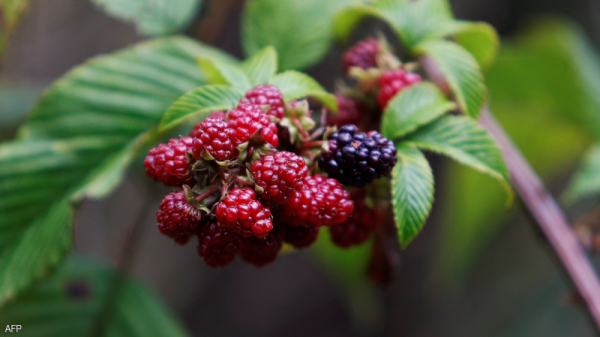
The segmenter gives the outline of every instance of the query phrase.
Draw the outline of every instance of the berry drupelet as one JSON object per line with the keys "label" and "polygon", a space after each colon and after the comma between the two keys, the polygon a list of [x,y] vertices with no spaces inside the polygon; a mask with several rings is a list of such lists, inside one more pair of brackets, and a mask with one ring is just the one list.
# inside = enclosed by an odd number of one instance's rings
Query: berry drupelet
{"label": "berry drupelet", "polygon": [[259,105],[270,105],[270,107],[266,114],[281,119],[284,117],[285,112],[283,96],[277,87],[267,84],[257,86],[250,90],[246,93],[245,98],[252,103]]}
{"label": "berry drupelet", "polygon": [[379,44],[377,40],[373,38],[368,38],[358,42],[346,52],[343,56],[343,68],[345,73],[347,73],[351,67],[357,67],[365,69],[376,67],[377,55],[380,49]]}
{"label": "berry drupelet", "polygon": [[162,181],[165,185],[172,186],[181,186],[184,184],[193,184],[194,179],[185,153],[192,150],[193,139],[190,137],[185,137],[180,139],[173,139],[169,140],[168,144],[162,144],[150,150],[144,161],[145,170],[147,175],[157,181]]}
{"label": "berry drupelet", "polygon": [[329,177],[334,178],[345,185],[358,187],[362,187],[378,178],[388,175],[398,160],[396,156],[397,150],[393,143],[376,131],[372,131],[367,134],[358,131],[357,127],[353,125],[344,125],[339,132],[335,132],[330,135],[327,142],[322,148],[321,158],[319,160],[319,167],[324,171],[328,173]]}
{"label": "berry drupelet", "polygon": [[292,225],[296,225],[313,226],[317,227],[322,225],[329,226],[335,223],[342,223],[353,210],[353,203],[350,199],[350,195],[336,179],[329,179],[319,175],[315,175],[306,177],[301,188],[297,189],[292,197],[282,207],[282,211]]}
{"label": "berry drupelet", "polygon": [[345,248],[364,243],[369,237],[377,226],[383,221],[383,216],[375,209],[369,208],[365,202],[365,193],[364,189],[356,189],[351,193],[351,197],[354,203],[354,210],[351,216],[343,223],[331,225],[330,232],[332,241],[337,245]]}
{"label": "berry drupelet", "polygon": [[252,235],[258,238],[264,238],[273,228],[270,208],[264,206],[260,201],[256,200],[255,192],[249,188],[236,188],[229,193],[224,200],[219,203],[216,209],[216,216],[219,222],[223,224],[226,229],[244,236],[248,237]]}
{"label": "berry drupelet", "polygon": [[261,199],[275,204],[279,204],[283,203],[294,194],[295,190],[301,186],[304,179],[308,173],[308,169],[303,158],[291,152],[280,151],[272,155],[265,156],[261,159],[254,162],[252,166],[252,173],[257,184],[264,192],[259,195]]}
{"label": "berry drupelet", "polygon": [[271,122],[269,116],[262,111],[259,105],[254,104],[248,101],[241,101],[236,108],[231,110],[227,115],[229,127],[235,130],[232,139],[235,146],[239,145],[248,141],[251,135],[257,131],[262,129],[262,134],[266,142],[271,144],[273,147],[277,147],[278,143],[277,127],[275,123]]}
{"label": "berry drupelet", "polygon": [[246,262],[254,265],[258,268],[273,262],[276,258],[283,245],[282,235],[280,230],[272,230],[265,238],[261,239],[254,237],[243,238],[240,245],[240,257]]}
{"label": "berry drupelet", "polygon": [[201,154],[203,149],[206,149],[216,160],[221,161],[232,160],[238,158],[239,152],[232,142],[232,138],[235,131],[234,129],[229,127],[228,123],[222,119],[216,118],[208,118],[200,123],[198,123],[190,133],[190,137],[193,137],[193,147],[192,154],[197,159],[201,159]]}
{"label": "berry drupelet", "polygon": [[220,267],[225,266],[232,262],[239,251],[241,237],[238,235],[225,229],[223,225],[214,218],[212,216],[207,222],[202,225],[202,229],[198,235],[199,244],[198,249],[198,253],[204,260],[207,265],[213,267]]}
{"label": "berry drupelet", "polygon": [[419,74],[406,71],[402,69],[389,69],[384,72],[378,81],[379,91],[377,98],[377,101],[381,109],[385,109],[388,103],[395,95],[406,87],[421,82],[422,79]]}
{"label": "berry drupelet", "polygon": [[327,116],[327,124],[332,126],[334,125],[357,124],[360,120],[361,114],[359,108],[358,103],[352,99],[349,98],[340,93],[335,94],[338,106],[338,113],[336,114],[329,113]]}
{"label": "berry drupelet", "polygon": [[157,216],[157,223],[159,231],[163,234],[173,239],[179,244],[183,244],[187,243],[198,227],[200,222],[201,214],[199,210],[195,208],[187,202],[187,198],[184,190],[169,193],[161,202]]}

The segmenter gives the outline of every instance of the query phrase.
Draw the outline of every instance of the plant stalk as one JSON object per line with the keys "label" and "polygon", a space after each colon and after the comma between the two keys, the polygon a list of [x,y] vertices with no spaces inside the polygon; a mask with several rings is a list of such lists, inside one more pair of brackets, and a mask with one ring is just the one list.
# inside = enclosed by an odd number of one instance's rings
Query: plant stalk
{"label": "plant stalk", "polygon": [[547,190],[541,180],[537,175],[486,106],[480,117],[480,122],[497,141],[501,149],[508,168],[513,186],[531,213],[548,240],[581,297],[584,301],[599,333],[600,331],[600,283],[598,276],[585,251],[557,202]]}

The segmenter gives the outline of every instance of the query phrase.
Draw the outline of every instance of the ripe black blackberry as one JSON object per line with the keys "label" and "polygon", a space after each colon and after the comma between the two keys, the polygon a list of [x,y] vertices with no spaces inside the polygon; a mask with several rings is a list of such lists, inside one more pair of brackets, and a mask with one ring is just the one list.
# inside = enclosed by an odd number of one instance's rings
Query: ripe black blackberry
{"label": "ripe black blackberry", "polygon": [[211,217],[207,222],[202,225],[202,229],[198,235],[199,242],[198,253],[204,260],[207,265],[211,267],[220,267],[225,266],[232,262],[238,252],[241,239],[239,235],[225,229],[226,228],[213,217]]}
{"label": "ripe black blackberry", "polygon": [[335,132],[330,135],[327,142],[323,145],[319,166],[322,170],[328,173],[329,177],[333,178],[345,185],[358,187],[362,187],[378,178],[388,175],[391,171],[397,162],[396,149],[393,142],[384,137],[376,131],[372,131],[367,134],[358,131],[358,128],[354,125],[345,125],[341,127],[339,132]]}

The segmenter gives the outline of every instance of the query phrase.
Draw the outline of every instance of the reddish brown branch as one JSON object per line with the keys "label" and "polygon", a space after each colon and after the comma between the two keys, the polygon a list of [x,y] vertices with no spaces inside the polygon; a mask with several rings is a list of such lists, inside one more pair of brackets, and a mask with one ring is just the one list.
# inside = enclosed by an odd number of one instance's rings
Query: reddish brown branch
{"label": "reddish brown branch", "polygon": [[530,211],[548,240],[579,293],[586,304],[598,331],[600,331],[600,283],[596,272],[573,229],[569,224],[561,209],[551,194],[547,191],[542,182],[503,129],[497,122],[489,110],[485,107],[480,118],[481,123],[498,142],[505,158],[514,188]]}

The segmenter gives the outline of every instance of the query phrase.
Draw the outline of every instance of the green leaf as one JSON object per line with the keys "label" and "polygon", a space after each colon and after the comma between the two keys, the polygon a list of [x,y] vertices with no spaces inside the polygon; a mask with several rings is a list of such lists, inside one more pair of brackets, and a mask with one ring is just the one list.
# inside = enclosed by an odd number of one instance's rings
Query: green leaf
{"label": "green leaf", "polygon": [[202,0],[172,0],[168,1],[158,0],[93,0],[94,3],[105,11],[110,16],[134,23],[139,33],[150,36],[161,36],[176,33],[184,30],[191,22],[201,5]]}
{"label": "green leaf", "polygon": [[430,83],[425,82],[413,85],[403,90],[391,100],[383,114],[381,126],[382,135],[390,139],[396,139],[435,119],[446,112],[455,108],[454,103],[447,100],[438,88]]}
{"label": "green leaf", "polygon": [[32,0],[2,0],[0,3],[0,57],[4,54],[4,50],[10,36],[16,27],[21,18],[27,10],[31,1]]}
{"label": "green leaf", "polygon": [[337,111],[337,101],[334,95],[329,93],[316,81],[311,77],[298,71],[286,71],[272,77],[269,83],[279,88],[283,95],[285,100],[288,101],[294,100],[310,96],[315,98],[334,111]]}
{"label": "green leaf", "polygon": [[433,175],[428,162],[422,152],[415,148],[402,145],[398,147],[398,161],[392,173],[392,202],[395,222],[397,227],[400,244],[403,249],[411,242],[422,229],[425,222],[431,210],[433,200],[434,188]]}
{"label": "green leaf", "polygon": [[480,68],[473,56],[463,48],[457,44],[449,41],[441,40],[429,40],[416,47],[417,54],[423,54],[432,58],[438,65],[454,95],[462,111],[470,117],[477,118],[484,103],[486,92],[485,86]]}
{"label": "green leaf", "polygon": [[508,172],[501,152],[495,141],[475,120],[462,116],[445,116],[415,131],[404,139],[404,144],[415,146],[427,150],[446,155],[459,162],[496,179],[504,186],[512,198],[512,190],[510,186]]}
{"label": "green leaf", "polygon": [[372,5],[379,10],[394,29],[398,33],[406,47],[411,50],[420,43],[432,37],[437,36],[449,26],[453,24],[454,20],[450,4],[447,0],[379,0]]}
{"label": "green leaf", "polygon": [[581,167],[578,170],[573,177],[565,194],[565,199],[570,202],[574,202],[585,197],[596,196],[600,193],[600,145],[596,144],[585,154]]}
{"label": "green leaf", "polygon": [[29,119],[19,132],[18,140],[0,145],[0,305],[52,268],[69,250],[72,234],[72,217],[75,207],[83,198],[104,196],[118,184],[125,168],[144,144],[145,139],[152,136],[165,110],[182,94],[204,83],[204,77],[194,62],[199,56],[229,57],[186,38],[174,37],[150,41],[111,55],[97,57],[72,70],[48,88],[31,110]]}
{"label": "green leaf", "polygon": [[475,22],[457,21],[456,26],[452,28],[451,33],[456,41],[458,43],[470,53],[475,58],[482,69],[486,69],[490,67],[494,61],[500,45],[499,37],[493,26],[483,22]]}
{"label": "green leaf", "polygon": [[[56,273],[36,284],[18,297],[15,301],[0,310],[0,326],[19,324],[23,328],[19,332],[29,336],[90,336],[94,335],[113,336],[188,336],[173,314],[154,293],[144,286],[128,278],[121,279],[110,269],[96,262],[80,258],[72,258],[56,272]],[[114,299],[110,312],[106,313],[107,299]]]}
{"label": "green leaf", "polygon": [[251,0],[246,2],[246,6],[243,14],[242,25],[243,46],[247,55],[253,55],[266,46],[273,46],[279,54],[280,69],[299,69],[306,68],[320,61],[329,50],[333,38],[332,20],[335,14],[347,5],[361,1],[359,0],[330,0],[326,1],[316,0],[288,1],[274,0]]}
{"label": "green leaf", "polygon": [[368,17],[374,17],[383,20],[387,20],[384,14],[376,8],[370,5],[362,3],[357,3],[349,6],[337,13],[333,20],[333,28],[334,36],[341,41],[346,42],[354,29],[361,21]]}
{"label": "green leaf", "polygon": [[180,124],[189,118],[194,116],[203,115],[208,116],[211,112],[231,109],[238,104],[244,93],[238,89],[229,86],[221,85],[205,85],[192,90],[178,99],[170,106],[160,122],[160,130],[168,129]]}
{"label": "green leaf", "polygon": [[224,60],[209,58],[200,58],[198,61],[199,66],[203,71],[207,78],[208,83],[213,84],[224,84],[238,88],[243,91],[247,91],[253,87],[248,76],[244,69],[241,68],[238,64]]}
{"label": "green leaf", "polygon": [[270,79],[274,76],[278,68],[278,58],[276,50],[272,46],[267,46],[262,50],[243,62],[242,67],[248,75],[253,86],[255,86],[268,83]]}

